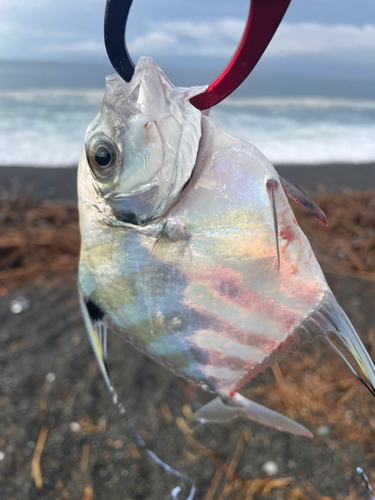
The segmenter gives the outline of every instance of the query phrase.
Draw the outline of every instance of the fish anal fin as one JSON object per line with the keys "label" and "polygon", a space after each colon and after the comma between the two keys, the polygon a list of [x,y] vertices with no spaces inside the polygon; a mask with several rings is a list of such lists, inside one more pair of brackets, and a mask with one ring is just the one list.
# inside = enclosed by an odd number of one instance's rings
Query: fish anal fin
{"label": "fish anal fin", "polygon": [[294,200],[295,202],[303,205],[311,211],[313,215],[323,222],[327,227],[328,222],[325,214],[320,208],[303,190],[293,183],[282,177],[280,177],[280,181],[287,196]]}
{"label": "fish anal fin", "polygon": [[207,423],[224,423],[241,416],[278,430],[305,437],[312,438],[312,434],[307,428],[300,424],[279,413],[247,399],[238,393],[231,398],[233,405],[227,405],[219,396],[198,410],[195,414],[195,419],[202,424]]}

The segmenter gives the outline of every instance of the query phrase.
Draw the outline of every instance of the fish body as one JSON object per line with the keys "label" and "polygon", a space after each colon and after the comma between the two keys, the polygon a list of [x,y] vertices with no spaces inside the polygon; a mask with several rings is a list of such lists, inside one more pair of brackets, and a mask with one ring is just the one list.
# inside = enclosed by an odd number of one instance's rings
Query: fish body
{"label": "fish body", "polygon": [[[193,107],[188,99],[202,92],[202,88],[180,89],[174,87],[151,59],[141,57],[130,84],[117,76],[109,77],[101,111],[88,129],[79,166],[78,183],[80,222],[82,241],[79,270],[79,284],[86,310],[97,308],[97,314],[85,315],[93,339],[99,321],[110,323],[126,340],[176,373],[212,388],[219,397],[198,412],[197,419],[203,422],[229,419],[241,414],[275,427],[299,434],[310,435],[305,428],[240,396],[237,392],[246,382],[273,363],[307,336],[325,335],[329,329],[338,334],[356,358],[370,386],[375,384],[375,370],[371,360],[347,317],[335,300],[306,237],[296,222],[285,192],[288,188],[269,161],[255,147],[228,134],[216,122]],[[103,350],[96,340],[95,349],[99,359],[103,357]]]}

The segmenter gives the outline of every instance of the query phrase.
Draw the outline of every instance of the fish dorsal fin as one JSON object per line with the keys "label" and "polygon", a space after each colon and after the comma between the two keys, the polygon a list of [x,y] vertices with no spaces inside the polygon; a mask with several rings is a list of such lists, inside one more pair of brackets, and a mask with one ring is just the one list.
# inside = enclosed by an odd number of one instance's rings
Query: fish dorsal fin
{"label": "fish dorsal fin", "polygon": [[328,222],[326,217],[324,213],[320,208],[303,190],[293,183],[284,178],[280,176],[280,180],[284,190],[287,195],[297,203],[304,205],[307,208],[313,213],[313,215],[323,222],[327,227]]}

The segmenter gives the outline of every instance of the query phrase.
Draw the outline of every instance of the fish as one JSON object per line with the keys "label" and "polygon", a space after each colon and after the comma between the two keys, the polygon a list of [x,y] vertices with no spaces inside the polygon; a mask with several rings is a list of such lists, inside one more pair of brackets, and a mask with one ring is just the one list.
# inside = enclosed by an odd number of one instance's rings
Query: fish
{"label": "fish", "polygon": [[[176,88],[151,58],[141,57],[129,83],[117,75],[107,77],[105,93],[100,111],[87,129],[78,169],[78,191],[81,243],[78,277],[80,301],[87,330],[101,370],[115,403],[119,403],[107,369],[107,329],[113,329],[126,341],[176,374],[195,382],[216,396],[194,414],[198,423],[227,422],[240,416],[298,436],[313,437],[304,425],[246,398],[238,392],[249,381],[305,341],[324,336],[353,372],[375,395],[375,367],[357,333],[329,287],[308,240],[295,218],[287,197],[304,205],[326,225],[327,220],[320,208],[298,187],[279,176],[274,167],[256,147],[230,135],[206,113],[196,109],[189,100],[205,91],[206,87]],[[329,336],[331,331],[344,347],[340,350]]]}

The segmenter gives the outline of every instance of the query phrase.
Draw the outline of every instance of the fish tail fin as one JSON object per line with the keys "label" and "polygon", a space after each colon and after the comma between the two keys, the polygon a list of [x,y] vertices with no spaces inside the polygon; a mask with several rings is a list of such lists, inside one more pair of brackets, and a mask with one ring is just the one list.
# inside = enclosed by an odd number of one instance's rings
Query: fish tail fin
{"label": "fish tail fin", "polygon": [[[79,299],[83,317],[90,341],[102,375],[112,397],[113,404],[117,407],[123,416],[125,413],[125,409],[121,402],[118,401],[118,396],[110,379],[106,362],[107,350],[106,346],[107,338],[107,334],[106,329],[103,329],[103,319],[94,318],[87,303],[81,290],[79,288]],[[193,500],[196,489],[195,483],[186,476],[171,467],[163,461],[153,452],[149,449],[131,422],[128,421],[129,427],[133,434],[139,446],[144,449],[150,458],[165,471],[173,475],[184,482],[190,490],[187,500]],[[180,491],[180,487],[175,487],[171,493],[173,500],[178,500],[177,496]],[[97,309],[100,314],[100,309],[94,304]]]}
{"label": "fish tail fin", "polygon": [[[321,303],[311,317],[307,319],[303,326],[316,335],[322,335],[341,357],[355,376],[366,386],[371,393],[375,396],[375,366],[361,340],[346,314],[338,303],[330,290],[326,294]],[[355,369],[345,355],[333,342],[328,336],[329,331],[334,333],[351,354],[355,360],[361,372],[362,376]]]}
{"label": "fish tail fin", "polygon": [[230,404],[226,404],[221,397],[217,397],[201,408],[195,414],[195,418],[200,424],[211,423],[224,423],[241,416],[278,430],[288,432],[293,434],[312,438],[312,434],[307,428],[300,424],[279,413],[247,399],[238,393],[232,397],[224,399]]}

